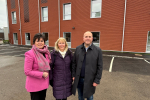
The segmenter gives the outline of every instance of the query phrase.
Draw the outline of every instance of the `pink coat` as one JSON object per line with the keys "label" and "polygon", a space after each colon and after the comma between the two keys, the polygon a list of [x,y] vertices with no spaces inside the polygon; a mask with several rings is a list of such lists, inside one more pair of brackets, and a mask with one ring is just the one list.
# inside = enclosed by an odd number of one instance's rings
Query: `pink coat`
{"label": "pink coat", "polygon": [[[26,84],[25,88],[26,88],[28,92],[35,92],[43,90],[48,88],[49,84],[49,77],[46,78],[46,79],[42,77],[43,73],[44,72],[40,72],[38,69],[38,63],[34,53],[32,49],[28,51],[25,53],[24,69],[24,70],[26,77]],[[50,62],[50,59],[49,61],[48,56],[49,55],[45,54],[47,61]]]}

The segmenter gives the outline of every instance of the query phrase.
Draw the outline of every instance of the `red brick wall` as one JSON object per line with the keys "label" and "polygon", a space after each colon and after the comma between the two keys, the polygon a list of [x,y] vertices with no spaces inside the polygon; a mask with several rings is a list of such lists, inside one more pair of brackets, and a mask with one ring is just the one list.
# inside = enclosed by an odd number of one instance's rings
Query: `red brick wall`
{"label": "red brick wall", "polygon": [[[86,31],[91,31],[100,32],[100,48],[103,50],[110,50],[121,51],[122,47],[123,24],[124,20],[124,14],[125,0],[102,0],[102,11],[101,18],[90,18],[91,4],[91,0],[60,0],[60,36],[63,37],[63,32],[71,32],[71,44],[72,48],[75,48],[83,42],[83,33]],[[145,52],[146,48],[147,36],[147,32],[149,31],[150,23],[150,12],[149,14],[150,6],[150,1],[148,0],[127,0],[127,10],[126,17],[125,30],[124,51],[143,52]],[[59,35],[59,31],[58,10],[58,0],[48,0],[48,2],[46,3],[41,4],[41,1],[40,4],[40,18],[41,16],[41,7],[48,6],[48,22],[40,22],[40,28],[41,32],[48,32],[49,34],[49,46],[54,46],[55,41],[58,39]],[[39,32],[39,23],[38,4],[38,0],[28,0],[29,2],[29,18],[30,22],[26,23],[24,23],[24,15],[23,0],[20,0],[21,13],[22,37],[22,42],[24,46],[25,44],[25,33],[28,32],[31,34],[31,44],[34,35]],[[19,20],[18,5],[18,0],[16,0],[16,9],[11,9],[10,4],[10,2],[8,2],[8,10],[9,20],[10,33],[9,35],[11,41],[12,39],[12,33],[13,33],[17,32],[19,37],[20,36],[19,29]],[[71,20],[63,20],[63,4],[66,3],[71,3]],[[17,24],[12,25],[11,16],[11,11],[16,11],[17,13]],[[21,43],[20,39],[18,36],[19,41],[19,45]],[[72,27],[76,27],[73,30]]]}
{"label": "red brick wall", "polygon": [[[9,39],[10,43],[14,44],[13,43],[13,33],[17,33],[18,39],[18,44],[21,44],[20,33],[19,28],[20,30],[19,17],[19,13],[18,4],[18,0],[15,0],[15,9],[11,9],[11,4],[10,0],[7,0],[7,6],[8,4],[7,8],[8,6],[8,11],[9,25],[9,31],[10,29],[9,34]],[[11,12],[14,12],[12,11],[16,11],[17,24],[12,24],[12,17]]]}
{"label": "red brick wall", "polygon": [[127,0],[127,8],[126,15],[127,13],[126,20],[125,34],[124,47],[124,51],[142,52],[144,52],[146,51],[147,35],[148,31],[150,31],[150,0]]}

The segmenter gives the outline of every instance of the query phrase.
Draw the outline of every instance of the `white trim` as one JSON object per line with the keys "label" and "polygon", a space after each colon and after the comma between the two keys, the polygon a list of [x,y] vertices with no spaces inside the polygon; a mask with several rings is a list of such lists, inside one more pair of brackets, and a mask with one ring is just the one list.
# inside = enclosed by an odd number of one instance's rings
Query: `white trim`
{"label": "white trim", "polygon": [[[31,45],[31,33],[27,32],[26,31],[25,36],[25,45]],[[27,44],[26,38],[26,33],[28,33],[30,34],[30,44]]]}
{"label": "white trim", "polygon": [[[49,32],[42,32],[42,34],[47,33],[48,33],[48,45],[47,45],[49,48]],[[46,42],[46,41],[45,40],[45,42]]]}
{"label": "white trim", "polygon": [[65,35],[65,33],[70,33],[70,40],[71,42],[66,42],[69,43],[70,43],[70,47],[68,45],[68,48],[71,48],[72,40],[71,37],[71,35],[72,37],[71,32],[63,32],[63,37],[63,38],[67,39],[64,37]]}
{"label": "white trim", "polygon": [[13,21],[13,12],[15,12],[17,11],[11,11],[11,14],[12,24],[17,24],[17,13],[16,14],[16,23],[13,23],[14,19]]}
{"label": "white trim", "polygon": [[91,1],[91,5],[90,14],[90,18],[101,18],[102,14],[102,0],[101,1],[101,7],[100,16],[98,17],[92,17],[92,0]]}
{"label": "white trim", "polygon": [[[42,8],[47,8],[47,16],[48,14],[48,6],[42,6],[41,9],[41,22],[48,22],[48,20],[47,21],[43,21],[43,12]],[[46,17],[48,18],[48,16]]]}
{"label": "white trim", "polygon": [[122,42],[122,47],[121,51],[123,52],[124,46],[124,39],[125,27],[126,14],[126,8],[127,0],[125,0],[125,4],[124,13],[124,18],[123,29]]}
{"label": "white trim", "polygon": [[[64,3],[63,6],[63,20],[72,20],[70,19],[64,19],[64,15],[65,11],[64,10],[65,4],[70,4],[71,6],[71,2],[67,3]],[[71,13],[72,13],[72,5],[71,7]],[[73,14],[71,14],[69,14],[71,15]],[[72,16],[71,17],[72,19]]]}
{"label": "white trim", "polygon": [[[13,33],[13,44],[18,45],[18,43],[15,43],[14,34],[16,33]],[[16,31],[17,37],[18,39],[18,33]]]}
{"label": "white trim", "polygon": [[148,31],[147,36],[146,48],[146,52],[145,50],[146,53],[150,53],[150,51],[147,51],[148,41],[148,36],[150,33],[150,31]]}

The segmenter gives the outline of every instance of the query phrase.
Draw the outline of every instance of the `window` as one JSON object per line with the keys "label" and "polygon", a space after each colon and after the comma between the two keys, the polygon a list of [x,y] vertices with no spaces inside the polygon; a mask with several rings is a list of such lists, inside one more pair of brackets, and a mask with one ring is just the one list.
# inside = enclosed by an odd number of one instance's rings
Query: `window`
{"label": "window", "polygon": [[31,45],[30,40],[30,33],[25,33],[25,35],[26,45]]}
{"label": "window", "polygon": [[42,19],[43,23],[44,21],[48,21],[48,7],[42,7]]}
{"label": "window", "polygon": [[49,46],[48,33],[43,33],[43,34],[45,37],[45,45]]}
{"label": "window", "polygon": [[97,18],[101,17],[101,10],[102,6],[101,8],[102,4],[102,0],[92,0],[91,3],[91,18]]}
{"label": "window", "polygon": [[69,32],[64,32],[64,37],[66,40],[69,48],[71,48],[71,33]]}
{"label": "window", "polygon": [[16,24],[17,23],[16,20],[16,12],[12,12],[12,24]]}
{"label": "window", "polygon": [[63,19],[66,20],[71,20],[71,3],[66,3],[68,4],[64,4],[63,7]]}
{"label": "window", "polygon": [[148,32],[147,43],[147,50],[145,51],[150,52],[150,32]]}
{"label": "window", "polygon": [[99,46],[100,42],[99,44],[100,38],[100,33],[98,32],[92,32],[93,36],[93,44],[99,47],[100,45]]}
{"label": "window", "polygon": [[13,38],[14,44],[18,44],[18,38],[17,33],[13,33]]}

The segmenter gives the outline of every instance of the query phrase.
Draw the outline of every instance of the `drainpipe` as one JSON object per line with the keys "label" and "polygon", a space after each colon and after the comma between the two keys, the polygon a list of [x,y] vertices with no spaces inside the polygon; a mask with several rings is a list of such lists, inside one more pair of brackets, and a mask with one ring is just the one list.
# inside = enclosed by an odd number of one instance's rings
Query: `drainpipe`
{"label": "drainpipe", "polygon": [[38,0],[38,7],[39,19],[39,34],[40,32],[40,4],[39,6],[40,0]]}
{"label": "drainpipe", "polygon": [[20,10],[20,1],[18,0],[18,4],[19,12],[19,17],[20,27],[19,31],[20,29],[20,33],[21,43],[22,46],[22,38],[21,27],[21,23]]}
{"label": "drainpipe", "polygon": [[59,23],[59,39],[60,37],[60,0],[58,0],[58,11]]}
{"label": "drainpipe", "polygon": [[122,43],[122,50],[120,51],[124,52],[123,51],[124,47],[123,49],[124,43],[124,38],[125,28],[125,24],[126,12],[126,8],[127,0],[125,0],[125,4],[124,13],[124,17],[123,30]]}

